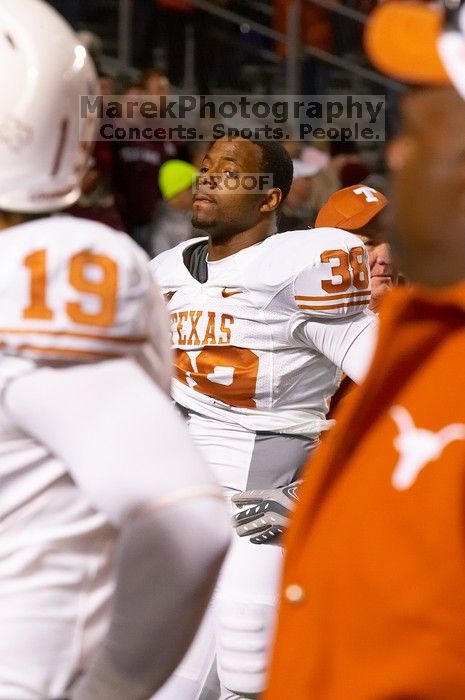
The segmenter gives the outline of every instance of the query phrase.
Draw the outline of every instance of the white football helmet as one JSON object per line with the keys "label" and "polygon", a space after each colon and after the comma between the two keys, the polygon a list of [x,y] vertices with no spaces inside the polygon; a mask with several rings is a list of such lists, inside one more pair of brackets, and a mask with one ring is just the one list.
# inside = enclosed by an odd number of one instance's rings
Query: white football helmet
{"label": "white football helmet", "polygon": [[80,95],[97,95],[97,79],[93,64],[71,28],[60,15],[42,0],[0,0],[0,210],[19,212],[39,213],[63,209],[73,204],[80,197],[80,181],[85,170],[97,121],[92,118],[80,119]]}

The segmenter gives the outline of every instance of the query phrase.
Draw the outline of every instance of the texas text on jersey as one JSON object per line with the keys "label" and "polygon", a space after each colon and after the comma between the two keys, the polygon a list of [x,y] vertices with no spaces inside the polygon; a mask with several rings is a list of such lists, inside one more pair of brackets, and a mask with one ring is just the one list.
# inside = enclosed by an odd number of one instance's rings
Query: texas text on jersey
{"label": "texas text on jersey", "polygon": [[[316,231],[296,231],[269,237],[262,242],[221,260],[205,264],[204,277],[194,278],[188,265],[206,249],[205,239],[190,241],[160,255],[152,263],[152,270],[165,295],[171,319],[176,371],[173,394],[176,401],[188,409],[209,417],[239,424],[250,430],[314,436],[329,426],[325,418],[329,400],[340,382],[340,369],[353,342],[374,320],[367,309],[370,297],[370,281],[364,245],[355,236],[339,229],[320,229]],[[347,324],[348,317],[358,321],[352,327]],[[360,359],[366,365],[366,356]]]}
{"label": "texas text on jersey", "polygon": [[[190,433],[229,498],[237,492],[284,487],[297,479],[310,450],[317,444],[319,433],[331,425],[325,418],[328,401],[338,385],[341,369],[359,382],[368,365],[376,330],[375,317],[366,310],[370,297],[370,282],[364,245],[356,236],[341,230],[328,228],[277,234],[217,261],[208,261],[206,239],[190,241],[158,256],[151,267],[169,305],[176,369],[172,394],[187,416]],[[234,536],[215,594],[211,609],[186,657],[163,689],[156,696],[156,700],[195,700],[200,697],[216,699],[221,693],[209,671],[215,655],[222,698],[255,698],[263,691],[282,561],[282,548],[271,546],[258,547],[247,538]]]}

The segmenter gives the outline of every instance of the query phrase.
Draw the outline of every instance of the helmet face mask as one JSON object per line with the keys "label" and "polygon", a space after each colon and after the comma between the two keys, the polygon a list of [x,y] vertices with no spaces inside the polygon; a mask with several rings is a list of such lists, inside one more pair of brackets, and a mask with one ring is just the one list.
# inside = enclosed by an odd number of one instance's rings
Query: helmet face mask
{"label": "helmet face mask", "polygon": [[84,47],[79,44],[77,37],[61,16],[42,0],[0,0],[0,210],[29,213],[41,213],[63,209],[73,204],[80,196],[80,181],[85,170],[96,127],[96,118],[80,119],[79,96],[97,94],[97,81],[94,67]]}

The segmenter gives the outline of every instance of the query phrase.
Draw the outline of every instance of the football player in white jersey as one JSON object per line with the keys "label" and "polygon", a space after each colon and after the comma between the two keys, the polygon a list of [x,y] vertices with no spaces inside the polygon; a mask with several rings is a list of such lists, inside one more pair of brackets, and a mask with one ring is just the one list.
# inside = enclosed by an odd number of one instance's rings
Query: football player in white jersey
{"label": "football player in white jersey", "polygon": [[[257,698],[263,687],[274,615],[276,587],[282,560],[282,548],[255,544],[277,542],[282,516],[295,497],[295,488],[286,488],[296,480],[309,450],[314,447],[321,432],[331,426],[325,418],[330,398],[338,386],[342,370],[358,383],[369,366],[376,329],[376,318],[367,309],[370,299],[370,283],[366,252],[363,243],[352,234],[336,228],[313,231],[296,231],[275,235],[280,204],[286,196],[292,181],[292,161],[280,144],[233,139],[217,141],[206,154],[194,199],[193,224],[206,231],[209,237],[188,241],[160,255],[152,263],[152,270],[168,301],[176,366],[173,396],[187,417],[190,431],[226,492],[238,505],[246,505],[258,489],[275,490],[269,500],[267,517],[258,510],[262,528],[250,528],[251,538],[235,536],[218,584],[212,614],[207,616],[196,640],[176,673],[156,696],[157,700],[215,700],[214,685],[209,689],[209,669],[214,649],[211,639],[215,631],[217,663],[223,699]],[[274,185],[266,190],[250,192],[250,173],[272,175]]]}
{"label": "football player in white jersey", "polygon": [[[92,124],[79,120],[79,94],[92,94],[96,77],[85,51],[61,17],[41,0],[0,0],[0,608],[0,700],[36,700],[66,696],[75,700],[144,700],[163,684],[189,645],[203,615],[231,535],[223,497],[169,402],[170,370],[168,327],[163,301],[149,274],[146,255],[126,236],[104,226],[63,215],[47,216],[72,204],[80,194],[79,183],[87,156],[80,142],[92,138]],[[176,624],[179,609],[185,609],[183,627]]]}

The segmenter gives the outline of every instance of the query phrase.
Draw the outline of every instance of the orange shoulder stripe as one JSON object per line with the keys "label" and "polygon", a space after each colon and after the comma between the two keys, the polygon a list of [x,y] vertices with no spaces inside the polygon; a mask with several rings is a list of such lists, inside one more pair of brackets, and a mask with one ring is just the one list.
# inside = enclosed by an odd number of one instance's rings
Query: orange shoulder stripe
{"label": "orange shoulder stripe", "polygon": [[308,305],[299,305],[298,307],[299,309],[312,310],[341,309],[344,309],[349,307],[358,306],[365,306],[369,304],[369,300],[360,300],[358,301],[348,302],[344,304],[320,305],[316,306]]}
{"label": "orange shoulder stripe", "polygon": [[369,288],[368,290],[356,292],[349,293],[329,294],[324,295],[320,296],[294,296],[297,301],[301,300],[304,301],[318,301],[333,300],[347,298],[355,298],[360,297],[371,294]]}

